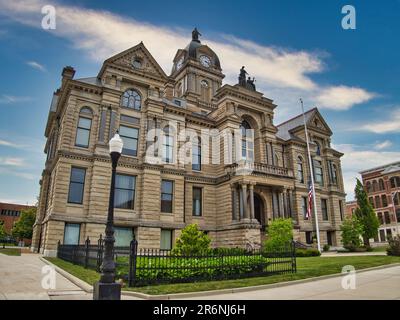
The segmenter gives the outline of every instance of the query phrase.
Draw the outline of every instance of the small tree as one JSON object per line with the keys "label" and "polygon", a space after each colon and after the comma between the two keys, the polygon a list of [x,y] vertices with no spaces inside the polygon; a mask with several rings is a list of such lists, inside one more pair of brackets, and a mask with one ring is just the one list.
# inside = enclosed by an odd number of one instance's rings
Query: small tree
{"label": "small tree", "polygon": [[286,246],[293,240],[293,224],[292,219],[286,219],[280,218],[274,220],[268,228],[267,239],[264,244],[266,250],[270,251],[274,251]]}
{"label": "small tree", "polygon": [[209,236],[199,229],[197,224],[190,224],[183,229],[180,236],[176,241],[175,245],[172,251],[172,254],[183,255],[195,255],[207,251],[210,247],[211,240]]}
{"label": "small tree", "polygon": [[363,229],[362,233],[363,241],[365,246],[369,247],[370,245],[369,239],[374,238],[378,235],[379,221],[373,208],[371,204],[369,203],[368,196],[360,180],[358,178],[355,189],[355,194],[357,201],[358,206],[355,211],[355,214],[359,220],[362,225]]}
{"label": "small tree", "polygon": [[0,238],[4,238],[7,234],[6,234],[4,226],[4,222],[2,221],[0,221]]}
{"label": "small tree", "polygon": [[347,217],[343,222],[341,226],[342,236],[342,241],[344,248],[349,249],[347,250],[353,251],[357,248],[361,246],[361,236],[363,232],[363,227],[358,218],[354,215],[351,217]]}
{"label": "small tree", "polygon": [[36,207],[25,210],[24,209],[21,213],[20,219],[17,221],[12,229],[12,235],[17,238],[24,239],[22,238],[30,239],[32,238],[33,228],[34,223],[36,218]]}

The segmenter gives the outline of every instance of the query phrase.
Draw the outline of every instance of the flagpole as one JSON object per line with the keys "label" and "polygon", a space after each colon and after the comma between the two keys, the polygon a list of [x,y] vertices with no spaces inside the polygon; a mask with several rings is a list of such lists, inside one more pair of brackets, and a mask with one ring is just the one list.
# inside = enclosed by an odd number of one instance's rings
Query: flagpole
{"label": "flagpole", "polygon": [[310,172],[312,188],[313,205],[313,209],[314,213],[316,230],[317,238],[317,243],[318,251],[321,252],[320,237],[319,230],[319,226],[317,213],[316,198],[315,188],[314,181],[314,175],[312,162],[311,153],[310,155],[309,141],[307,127],[305,115],[304,111],[303,100],[300,98],[301,105],[304,124],[305,130],[308,157],[309,161]]}

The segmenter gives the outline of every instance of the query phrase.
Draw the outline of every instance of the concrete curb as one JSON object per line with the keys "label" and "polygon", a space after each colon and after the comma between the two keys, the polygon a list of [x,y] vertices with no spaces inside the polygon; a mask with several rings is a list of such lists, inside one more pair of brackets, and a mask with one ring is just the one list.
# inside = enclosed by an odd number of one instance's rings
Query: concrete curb
{"label": "concrete curb", "polygon": [[69,273],[42,257],[39,257],[40,260],[45,263],[55,268],[56,272],[57,272],[70,281],[77,286],[83,290],[88,293],[92,293],[93,291],[93,287],[84,281],[76,277]]}
{"label": "concrete curb", "polygon": [[[315,277],[283,282],[277,283],[254,286],[234,288],[206,291],[183,293],[170,294],[160,295],[151,295],[138,292],[128,291],[122,291],[122,294],[136,297],[149,300],[167,300],[183,298],[203,297],[204,296],[223,294],[236,293],[252,291],[282,287],[299,284],[318,281],[342,276],[341,272],[334,274]],[[400,266],[400,263],[394,263],[385,265],[357,270],[355,271],[358,273]]]}

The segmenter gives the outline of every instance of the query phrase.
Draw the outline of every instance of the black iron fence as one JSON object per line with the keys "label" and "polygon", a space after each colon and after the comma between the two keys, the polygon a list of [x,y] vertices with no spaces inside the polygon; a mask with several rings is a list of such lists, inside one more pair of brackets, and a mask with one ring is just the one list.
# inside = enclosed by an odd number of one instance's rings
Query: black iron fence
{"label": "black iron fence", "polygon": [[[262,248],[250,250],[235,248],[217,248],[194,254],[176,254],[170,250],[138,248],[137,240],[132,240],[129,247],[114,247],[114,259],[116,263],[116,272],[117,278],[121,278],[130,286],[141,286],[151,284],[189,282],[208,280],[234,279],[247,277],[262,276],[275,274],[296,273],[296,265],[295,244],[291,243],[286,246],[274,251],[268,251]],[[58,258],[98,271],[100,270],[104,253],[103,240],[101,237],[93,246],[87,238],[84,245],[58,245]]]}

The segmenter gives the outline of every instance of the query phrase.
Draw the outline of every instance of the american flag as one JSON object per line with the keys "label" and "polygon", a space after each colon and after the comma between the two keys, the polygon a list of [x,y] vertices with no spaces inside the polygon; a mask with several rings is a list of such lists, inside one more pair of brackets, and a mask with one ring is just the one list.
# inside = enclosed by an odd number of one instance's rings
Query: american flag
{"label": "american flag", "polygon": [[310,219],[311,215],[312,208],[313,194],[312,185],[310,180],[309,184],[308,201],[306,216],[306,219]]}

